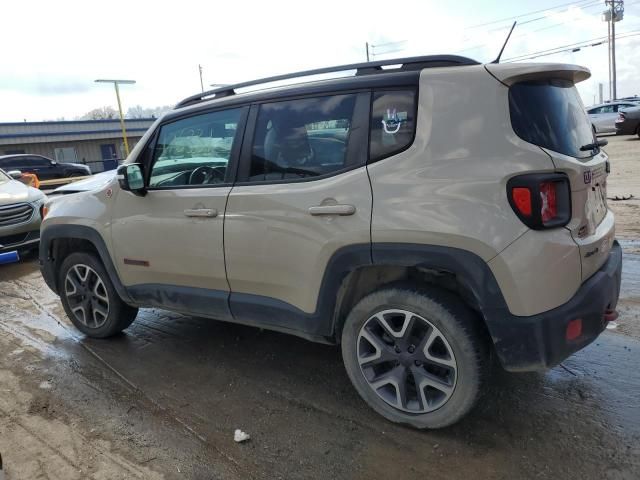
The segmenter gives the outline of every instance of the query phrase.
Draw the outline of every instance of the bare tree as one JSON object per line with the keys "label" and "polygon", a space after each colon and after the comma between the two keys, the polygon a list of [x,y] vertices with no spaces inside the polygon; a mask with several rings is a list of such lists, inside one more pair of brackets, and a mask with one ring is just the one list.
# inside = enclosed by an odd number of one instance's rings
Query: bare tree
{"label": "bare tree", "polygon": [[136,105],[129,108],[125,116],[127,118],[156,118],[160,116],[173,108],[169,105],[166,106],[152,107],[143,107],[140,105]]}
{"label": "bare tree", "polygon": [[114,119],[118,118],[118,113],[113,107],[109,106],[103,106],[105,107],[96,108],[88,112],[80,117],[80,119],[85,120],[99,120]]}

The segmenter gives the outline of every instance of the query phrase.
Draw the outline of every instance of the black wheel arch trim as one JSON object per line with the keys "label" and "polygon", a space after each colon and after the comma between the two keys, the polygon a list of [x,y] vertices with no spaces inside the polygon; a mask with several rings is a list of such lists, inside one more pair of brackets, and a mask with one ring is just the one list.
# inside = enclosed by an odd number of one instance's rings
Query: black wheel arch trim
{"label": "black wheel arch trim", "polygon": [[60,225],[51,225],[42,229],[39,251],[39,260],[41,272],[44,279],[48,286],[56,293],[58,293],[56,262],[58,261],[55,250],[53,251],[52,244],[55,240],[70,239],[86,240],[94,246],[118,294],[125,303],[134,304],[127,290],[121,282],[103,238],[96,230],[90,227],[81,225],[72,225],[62,224]]}

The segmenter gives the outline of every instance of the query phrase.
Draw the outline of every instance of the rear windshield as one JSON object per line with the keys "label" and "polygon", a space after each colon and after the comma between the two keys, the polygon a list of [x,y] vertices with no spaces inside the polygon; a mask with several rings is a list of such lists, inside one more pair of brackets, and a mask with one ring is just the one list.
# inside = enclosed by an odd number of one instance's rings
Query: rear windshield
{"label": "rear windshield", "polygon": [[566,155],[578,158],[589,158],[595,153],[593,150],[581,151],[579,147],[594,143],[594,137],[590,122],[573,82],[559,79],[540,81],[530,81],[518,83],[510,87],[509,94],[510,111],[512,126],[516,134],[525,141]]}

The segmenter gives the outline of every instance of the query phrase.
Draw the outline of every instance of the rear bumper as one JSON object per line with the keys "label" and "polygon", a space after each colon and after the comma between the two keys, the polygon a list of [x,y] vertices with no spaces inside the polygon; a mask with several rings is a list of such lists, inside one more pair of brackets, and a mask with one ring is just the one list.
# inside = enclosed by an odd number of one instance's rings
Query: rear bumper
{"label": "rear bumper", "polygon": [[616,123],[615,126],[615,131],[616,135],[634,135],[638,127],[638,123],[634,123],[627,121],[626,122]]}
{"label": "rear bumper", "polygon": [[[590,344],[606,327],[607,322],[604,318],[605,311],[615,309],[619,297],[622,265],[622,249],[616,240],[604,265],[591,277],[585,281],[573,298],[566,303],[552,310],[529,317],[519,317],[497,311],[488,312],[493,318],[490,324],[490,332],[494,342],[496,352],[504,368],[509,371],[530,371],[543,370],[556,365],[575,352]],[[574,319],[582,319],[582,333],[573,340],[566,340],[567,325]]]}

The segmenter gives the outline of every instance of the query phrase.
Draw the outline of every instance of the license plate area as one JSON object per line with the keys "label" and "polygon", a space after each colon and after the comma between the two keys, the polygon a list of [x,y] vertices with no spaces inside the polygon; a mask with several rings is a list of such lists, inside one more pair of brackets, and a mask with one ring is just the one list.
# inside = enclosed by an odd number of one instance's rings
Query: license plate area
{"label": "license plate area", "polygon": [[605,217],[608,209],[606,194],[606,180],[603,178],[596,180],[587,188],[587,197],[585,207],[585,216],[588,224],[591,230],[595,229],[602,221]]}

